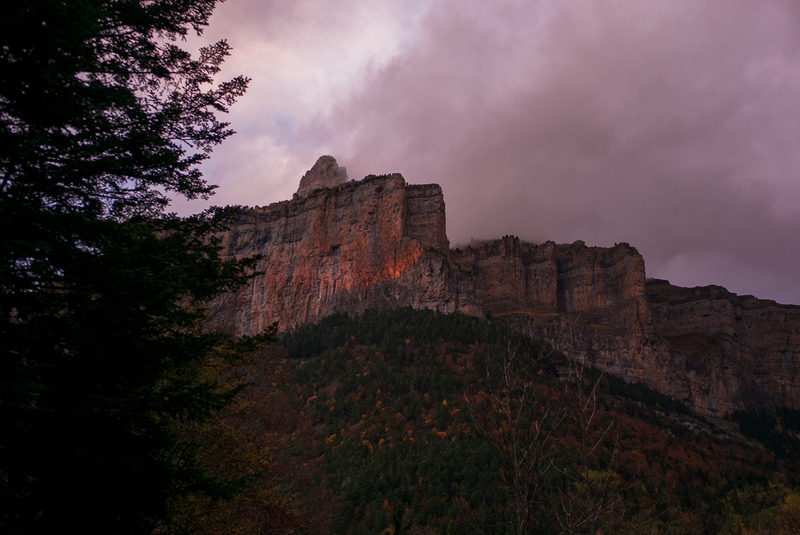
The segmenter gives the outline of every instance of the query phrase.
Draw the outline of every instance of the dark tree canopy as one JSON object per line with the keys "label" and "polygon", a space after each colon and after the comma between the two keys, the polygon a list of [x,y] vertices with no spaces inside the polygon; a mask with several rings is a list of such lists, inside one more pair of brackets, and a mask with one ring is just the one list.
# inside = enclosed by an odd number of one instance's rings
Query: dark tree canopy
{"label": "dark tree canopy", "polygon": [[234,340],[202,328],[206,315],[203,303],[244,283],[253,261],[221,262],[213,236],[223,227],[232,210],[215,209],[187,219],[165,213],[169,195],[206,198],[215,188],[205,182],[198,167],[214,146],[233,133],[217,116],[244,93],[248,81],[243,76],[215,86],[212,80],[229,49],[224,40],[202,50],[195,59],[175,44],[190,31],[200,32],[207,24],[216,0],[24,0],[6,5],[0,20],[0,287],[0,531],[7,533],[148,533],[165,524],[170,499],[192,491],[223,497],[230,489],[208,477],[193,461],[193,449],[174,433],[175,422],[201,420],[231,399],[236,390],[218,385],[208,372],[209,362],[236,358],[260,340]]}
{"label": "dark tree canopy", "polygon": [[197,166],[232,131],[215,117],[245,91],[247,79],[239,77],[213,88],[207,87],[230,49],[224,40],[202,50],[196,60],[174,43],[190,31],[202,31],[217,1],[213,0],[70,0],[41,0],[33,2],[17,2],[5,9],[0,27],[4,41],[0,54],[2,98],[0,102],[0,161],[3,200],[23,201],[51,211],[122,215],[156,210],[165,205],[164,191],[173,191],[190,198],[205,197],[213,190],[202,178]]}

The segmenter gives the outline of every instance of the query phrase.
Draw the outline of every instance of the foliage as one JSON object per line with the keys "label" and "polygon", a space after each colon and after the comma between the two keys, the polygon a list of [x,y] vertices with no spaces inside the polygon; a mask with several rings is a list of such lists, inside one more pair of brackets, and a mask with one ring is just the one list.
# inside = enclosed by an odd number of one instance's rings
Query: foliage
{"label": "foliage", "polygon": [[244,92],[248,80],[241,77],[208,89],[229,49],[224,41],[201,50],[197,60],[175,45],[176,40],[207,25],[215,0],[44,0],[8,5],[0,19],[0,286],[2,301],[0,376],[0,520],[4,533],[144,533],[165,522],[169,502],[190,495],[202,495],[212,500],[229,496],[236,485],[216,478],[196,459],[197,445],[187,442],[176,428],[206,419],[232,400],[239,388],[225,385],[206,373],[211,361],[234,361],[270,337],[238,340],[202,329],[207,319],[203,303],[244,283],[255,261],[222,262],[213,235],[224,229],[234,210],[214,210],[186,219],[164,214],[169,193],[191,198],[206,197],[214,190],[202,177],[197,165],[232,131],[215,117]]}
{"label": "foliage", "polygon": [[745,489],[732,492],[724,500],[726,516],[722,532],[726,534],[737,535],[800,535],[800,494],[795,490],[788,488],[782,478],[776,478],[767,485],[760,485]]}
{"label": "foliage", "polygon": [[[536,533],[543,529],[560,533],[595,533],[601,526],[606,533],[624,516],[626,496],[635,484],[614,471],[619,441],[614,418],[599,405],[600,376],[585,366],[553,352],[545,354],[541,343],[507,340],[504,346],[489,352],[481,369],[482,380],[474,382],[473,393],[465,398],[474,428],[493,446],[502,462],[501,475],[508,494],[509,523],[515,533]],[[551,363],[558,363],[559,377],[544,372]]]}
{"label": "foliage", "polygon": [[[282,388],[296,423],[307,428],[298,456],[314,464],[324,473],[319,485],[341,500],[330,533],[388,533],[408,525],[409,533],[509,533],[516,514],[508,441],[480,430],[492,415],[481,408],[504,400],[502,388],[492,397],[486,373],[499,371],[510,348],[519,348],[517,368],[505,385],[518,389],[528,384],[543,404],[527,415],[508,419],[500,428],[507,435],[515,425],[519,438],[548,424],[543,408],[563,417],[551,436],[555,448],[538,447],[552,464],[533,474],[542,476],[542,489],[532,506],[530,526],[534,532],[595,532],[628,534],[665,533],[725,534],[730,532],[728,501],[735,493],[768,486],[777,473],[789,473],[784,483],[788,493],[797,487],[793,467],[731,437],[725,438],[712,424],[686,413],[680,403],[658,396],[642,385],[627,389],[615,386],[612,378],[587,368],[570,369],[570,362],[547,346],[496,325],[460,315],[403,309],[354,317],[335,315],[281,336],[295,367]],[[579,515],[560,523],[554,507],[572,507],[575,512],[587,511],[588,500],[610,504],[594,522],[581,522]],[[510,409],[520,408],[518,392],[507,397]],[[782,496],[761,508],[778,510]],[[742,509],[746,522],[760,513]],[[583,373],[583,381],[575,382],[575,371]],[[582,433],[588,448],[583,454]]]}
{"label": "foliage", "polygon": [[587,370],[591,379],[596,380],[602,375],[603,390],[610,395],[620,396],[633,401],[637,401],[673,413],[687,415],[691,414],[690,410],[684,403],[669,396],[653,389],[644,383],[640,382],[627,382],[621,378],[610,374],[601,374],[596,370]]}
{"label": "foliage", "polygon": [[211,419],[201,422],[188,422],[180,427],[182,435],[196,445],[195,454],[199,464],[218,480],[227,483],[235,492],[227,500],[215,500],[207,495],[193,493],[176,497],[170,503],[170,522],[157,531],[220,535],[231,534],[325,533],[337,501],[315,487],[320,475],[307,458],[303,462],[294,454],[305,440],[304,425],[288,415],[286,399],[278,385],[286,380],[288,368],[281,347],[270,346],[259,350],[246,361],[231,365],[223,363],[208,372],[227,385],[249,384],[231,403]]}
{"label": "foliage", "polygon": [[78,1],[44,0],[36,2],[18,2],[4,10],[2,21],[3,48],[0,57],[0,159],[3,201],[20,206],[15,216],[37,216],[40,210],[52,214],[79,213],[94,217],[105,212],[120,216],[131,213],[156,213],[166,205],[165,189],[191,198],[208,195],[214,189],[205,182],[197,166],[214,147],[233,132],[217,119],[214,112],[222,111],[245,91],[247,80],[241,76],[212,89],[205,89],[230,49],[224,40],[202,50],[196,60],[173,43],[176,39],[206,26],[216,0],[168,0],[138,1],[82,0]]}

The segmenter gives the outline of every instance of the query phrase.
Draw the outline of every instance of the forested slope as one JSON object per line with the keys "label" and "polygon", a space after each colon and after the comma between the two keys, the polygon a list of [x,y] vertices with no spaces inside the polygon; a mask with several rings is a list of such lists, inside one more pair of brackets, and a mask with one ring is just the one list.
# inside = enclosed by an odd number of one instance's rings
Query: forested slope
{"label": "forested slope", "polygon": [[692,415],[685,406],[639,384],[634,386],[576,365],[546,345],[505,330],[500,326],[460,315],[403,309],[353,318],[338,314],[286,334],[268,357],[283,363],[285,373],[274,386],[260,379],[252,389],[271,390],[283,400],[280,418],[291,419],[292,458],[306,470],[317,471],[316,491],[331,507],[326,529],[334,533],[569,533],[664,533],[778,533],[800,510],[796,482],[797,458],[788,447],[775,452],[738,434],[735,422],[710,422]]}

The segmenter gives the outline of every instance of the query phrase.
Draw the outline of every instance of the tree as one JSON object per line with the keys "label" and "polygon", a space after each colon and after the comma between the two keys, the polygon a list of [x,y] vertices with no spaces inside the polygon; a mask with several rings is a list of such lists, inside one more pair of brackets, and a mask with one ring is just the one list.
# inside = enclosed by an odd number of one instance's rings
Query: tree
{"label": "tree", "polygon": [[492,347],[488,345],[483,380],[473,387],[478,391],[465,393],[465,401],[475,428],[498,453],[501,463],[501,475],[507,499],[506,509],[510,516],[509,521],[514,533],[525,534],[543,529],[541,511],[546,506],[548,489],[552,486],[555,469],[554,457],[558,454],[559,433],[567,416],[566,411],[557,402],[556,391],[542,381],[543,370],[540,366],[543,362],[537,351],[529,351],[519,345],[519,339],[505,339],[505,347],[495,354],[488,353]]}
{"label": "tree", "polygon": [[[590,381],[585,366],[518,337],[502,337],[505,346],[496,352],[488,345],[483,379],[465,393],[465,401],[475,428],[499,454],[508,522],[514,534],[537,533],[543,530],[567,534],[586,533],[593,534],[622,518],[625,511],[624,493],[631,484],[619,481],[612,468],[618,445],[613,433],[614,422],[602,415],[598,405],[598,386],[601,378]],[[561,378],[550,377],[556,369]]]}
{"label": "tree", "polygon": [[0,23],[0,304],[0,524],[4,533],[148,533],[164,522],[170,500],[194,492],[216,499],[229,496],[235,487],[215,480],[194,461],[193,448],[176,434],[174,422],[201,421],[231,400],[238,388],[222,386],[203,372],[212,358],[232,360],[258,346],[266,337],[237,340],[200,328],[206,314],[203,303],[243,284],[256,261],[221,262],[215,238],[236,210],[214,209],[188,219],[165,213],[169,195],[206,198],[214,191],[197,168],[215,146],[234,132],[215,117],[244,93],[248,79],[239,77],[214,87],[212,79],[230,48],[222,41],[201,50],[196,60],[174,43],[179,39],[206,26],[216,0],[41,0],[17,2],[5,8]]}
{"label": "tree", "polygon": [[625,493],[635,486],[636,481],[624,481],[613,469],[619,447],[619,435],[614,432],[615,423],[612,418],[604,417],[600,409],[598,388],[603,376],[591,379],[584,361],[570,360],[566,361],[566,385],[561,394],[566,406],[565,431],[568,438],[561,446],[572,446],[576,452],[572,461],[555,467],[561,479],[556,489],[550,489],[549,498],[559,531],[565,534],[595,534],[601,529],[606,532],[614,529],[614,523],[621,521],[626,511]]}
{"label": "tree", "polygon": [[308,456],[299,453],[311,444],[308,440],[309,422],[301,415],[294,414],[284,385],[291,375],[285,352],[281,346],[271,345],[258,351],[244,362],[227,365],[223,363],[209,371],[228,385],[249,384],[232,403],[206,422],[186,422],[181,431],[197,445],[195,456],[202,467],[219,480],[241,485],[231,500],[215,500],[211,497],[193,493],[171,500],[170,522],[159,529],[156,534],[172,532],[221,535],[306,533],[310,535],[328,533],[336,501],[317,485],[321,476]]}

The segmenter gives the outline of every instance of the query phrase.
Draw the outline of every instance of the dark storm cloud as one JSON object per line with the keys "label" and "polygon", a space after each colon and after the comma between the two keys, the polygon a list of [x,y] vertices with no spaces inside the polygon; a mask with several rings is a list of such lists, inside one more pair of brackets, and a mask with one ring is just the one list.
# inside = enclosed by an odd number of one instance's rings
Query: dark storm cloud
{"label": "dark storm cloud", "polygon": [[649,276],[663,277],[681,285],[721,284],[736,292],[800,303],[800,186],[800,5],[795,1],[705,0],[566,0],[547,2],[472,2],[445,0],[434,5],[422,27],[420,39],[374,75],[365,89],[340,105],[334,113],[305,130],[303,142],[323,144],[354,175],[400,171],[411,182],[437,182],[443,186],[448,210],[448,232],[453,243],[513,233],[527,240],[585,241],[591,245],[608,245],[627,240],[644,254]]}

